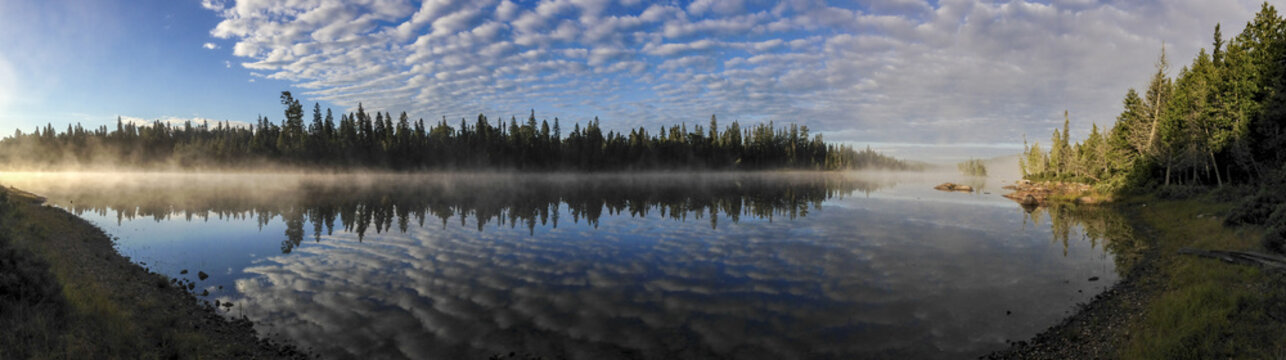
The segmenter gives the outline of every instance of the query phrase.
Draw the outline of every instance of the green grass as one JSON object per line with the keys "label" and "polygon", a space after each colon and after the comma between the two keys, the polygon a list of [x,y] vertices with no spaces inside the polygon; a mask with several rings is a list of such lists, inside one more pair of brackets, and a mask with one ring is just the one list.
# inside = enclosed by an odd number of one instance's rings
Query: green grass
{"label": "green grass", "polygon": [[1216,260],[1176,254],[1180,248],[1223,250],[1263,251],[1259,242],[1263,229],[1256,227],[1229,228],[1222,225],[1222,215],[1229,210],[1231,204],[1212,201],[1208,195],[1187,200],[1163,201],[1153,198],[1135,199],[1124,205],[1138,208],[1139,219],[1152,231],[1156,241],[1159,274],[1150,274],[1160,281],[1160,291],[1151,301],[1142,317],[1129,328],[1131,335],[1120,353],[1122,358],[1139,359],[1286,358],[1286,288],[1282,275],[1263,272],[1254,267],[1226,263]]}

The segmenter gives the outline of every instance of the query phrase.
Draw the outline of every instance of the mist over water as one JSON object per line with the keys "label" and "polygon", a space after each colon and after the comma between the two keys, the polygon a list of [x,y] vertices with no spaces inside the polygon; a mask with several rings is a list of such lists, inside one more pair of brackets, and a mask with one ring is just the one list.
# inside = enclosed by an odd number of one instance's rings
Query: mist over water
{"label": "mist over water", "polygon": [[598,359],[603,358],[956,358],[976,356],[1036,334],[1112,283],[1131,262],[1132,237],[1112,215],[1083,209],[1057,208],[1028,213],[999,195],[997,179],[951,179],[997,193],[947,193],[930,190],[945,174],[847,173],[563,174],[376,174],[362,175],[6,173],[0,182],[37,193],[119,236],[118,250],[160,273],[195,280],[198,269],[212,275],[195,292],[210,291],[203,299],[234,303],[227,314],[254,320],[260,332],[291,341],[326,358],[481,358],[512,353],[550,358]]}

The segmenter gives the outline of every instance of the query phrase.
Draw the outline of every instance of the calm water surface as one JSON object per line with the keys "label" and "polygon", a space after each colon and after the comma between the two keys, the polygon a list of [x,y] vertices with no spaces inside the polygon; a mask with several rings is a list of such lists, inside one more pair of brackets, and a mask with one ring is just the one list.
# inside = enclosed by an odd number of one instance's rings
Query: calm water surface
{"label": "calm water surface", "polygon": [[[225,313],[254,320],[261,334],[288,340],[325,358],[485,358],[494,355],[555,359],[652,358],[792,359],[797,358],[964,358],[1006,347],[1005,341],[1024,340],[1056,322],[1111,284],[1131,261],[1134,245],[1126,224],[1116,215],[1083,209],[1042,209],[1030,213],[1000,196],[999,180],[970,179],[990,194],[944,193],[930,189],[942,176],[782,173],[776,174],[639,175],[357,175],[3,174],[0,182],[47,196],[51,203],[79,214],[117,238],[118,251],[162,274],[195,281],[203,300],[234,304]],[[198,270],[211,276],[199,281]]]}

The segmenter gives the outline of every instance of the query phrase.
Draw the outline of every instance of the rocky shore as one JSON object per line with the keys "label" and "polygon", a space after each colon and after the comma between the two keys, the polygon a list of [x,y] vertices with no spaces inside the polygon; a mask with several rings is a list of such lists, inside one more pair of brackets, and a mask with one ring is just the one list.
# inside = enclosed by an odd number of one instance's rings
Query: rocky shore
{"label": "rocky shore", "polygon": [[[1120,357],[1121,349],[1131,338],[1130,325],[1138,321],[1163,286],[1159,273],[1158,254],[1155,246],[1151,246],[1142,255],[1140,260],[1121,280],[1086,303],[1080,304],[1073,315],[1050,327],[1028,340],[1012,342],[1009,348],[979,357],[985,359],[1112,359]],[[1144,232],[1145,238],[1154,239],[1155,235],[1148,229],[1137,229]]]}
{"label": "rocky shore", "polygon": [[1017,202],[1024,207],[1034,207],[1045,206],[1052,202],[1063,202],[1081,204],[1098,204],[1110,201],[1107,197],[1095,194],[1089,185],[1077,183],[1057,182],[1033,182],[1026,180],[1020,180],[1011,185],[1007,185],[1002,188],[1013,192],[1002,195]]}

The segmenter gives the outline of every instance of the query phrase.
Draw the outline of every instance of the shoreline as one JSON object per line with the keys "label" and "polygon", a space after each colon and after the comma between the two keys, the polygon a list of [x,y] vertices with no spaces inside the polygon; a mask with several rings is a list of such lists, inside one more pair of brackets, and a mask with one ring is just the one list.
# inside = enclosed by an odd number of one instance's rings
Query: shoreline
{"label": "shoreline", "polygon": [[1078,307],[1075,313],[1026,340],[1012,342],[1009,347],[978,357],[990,359],[1180,358],[1276,358],[1286,354],[1286,274],[1184,254],[1183,249],[1251,251],[1263,251],[1259,241],[1264,229],[1256,227],[1231,227],[1223,225],[1223,217],[1235,204],[1207,195],[1183,200],[1165,200],[1150,196],[1131,197],[1103,205],[1121,213],[1132,227],[1132,236],[1146,242],[1139,261],[1118,283]]}
{"label": "shoreline", "polygon": [[[196,299],[183,283],[152,271],[120,254],[107,234],[89,222],[62,209],[44,204],[44,199],[38,195],[5,186],[0,189],[7,200],[0,200],[12,215],[0,210],[0,221],[9,220],[14,246],[27,249],[49,263],[71,305],[68,331],[76,334],[59,336],[79,341],[60,349],[38,349],[37,357],[78,357],[88,354],[119,358],[159,357],[266,358],[306,358],[311,356],[291,346],[259,338],[250,320],[232,318],[219,314],[219,310]],[[1194,245],[1176,238],[1192,230],[1169,225],[1176,222],[1197,223],[1198,229],[1209,230],[1212,238],[1246,238],[1258,229],[1224,228],[1219,216],[1226,204],[1209,200],[1179,201],[1150,198],[1129,198],[1102,205],[1119,212],[1129,221],[1133,236],[1147,244],[1138,261],[1117,283],[1077,307],[1073,313],[1026,340],[1011,342],[1008,347],[983,355],[978,358],[1013,359],[1116,358],[1133,354],[1157,355],[1156,347],[1172,353],[1170,348],[1152,344],[1170,336],[1151,319],[1168,295],[1189,289],[1175,285],[1175,268],[1201,261],[1212,270],[1243,274],[1248,267],[1182,257],[1173,251],[1176,247]],[[1254,325],[1236,325],[1230,330],[1237,339],[1253,338],[1264,328],[1281,327],[1262,336],[1286,338],[1286,316],[1279,319],[1273,314],[1286,314],[1286,290],[1271,290],[1271,286],[1282,287],[1284,277],[1265,277],[1252,272],[1253,278],[1232,278],[1230,286],[1253,288],[1268,294],[1250,300],[1264,301],[1268,319],[1237,313],[1228,316],[1250,317]],[[1195,247],[1246,249],[1246,242],[1219,241],[1200,243]],[[1286,350],[1286,343],[1251,349],[1258,352]],[[115,333],[120,323],[128,324],[125,331]],[[1219,355],[1246,353],[1226,350]]]}
{"label": "shoreline", "polygon": [[1002,189],[1012,191],[1001,196],[1012,200],[1025,208],[1041,207],[1056,203],[1065,204],[1090,205],[1099,205],[1111,203],[1113,199],[1109,196],[1100,194],[1089,185],[1071,182],[1047,181],[1034,182],[1026,180],[1020,180],[1012,184],[1003,186]]}
{"label": "shoreline", "polygon": [[[79,358],[276,358],[297,359],[310,356],[289,345],[258,337],[251,321],[223,316],[209,304],[200,302],[187,288],[187,284],[149,270],[119,253],[109,235],[96,226],[64,210],[44,204],[44,197],[6,186],[0,188],[4,196],[5,222],[10,222],[6,234],[10,246],[28,252],[47,264],[66,304],[60,311],[66,313],[63,324],[51,327],[34,326],[19,331],[33,332],[50,342],[27,349],[0,349],[0,354],[16,353],[34,357]],[[25,324],[43,314],[19,314],[18,322]]]}
{"label": "shoreline", "polygon": [[979,357],[987,359],[1098,359],[1119,357],[1120,350],[1130,335],[1130,325],[1136,322],[1160,289],[1158,239],[1153,229],[1141,219],[1138,212],[1115,203],[1105,205],[1123,213],[1133,224],[1134,236],[1142,236],[1147,243],[1147,248],[1142,253],[1139,261],[1117,282],[1085,303],[1077,304],[1075,312],[1026,340],[1010,342],[1009,348],[995,351]]}

